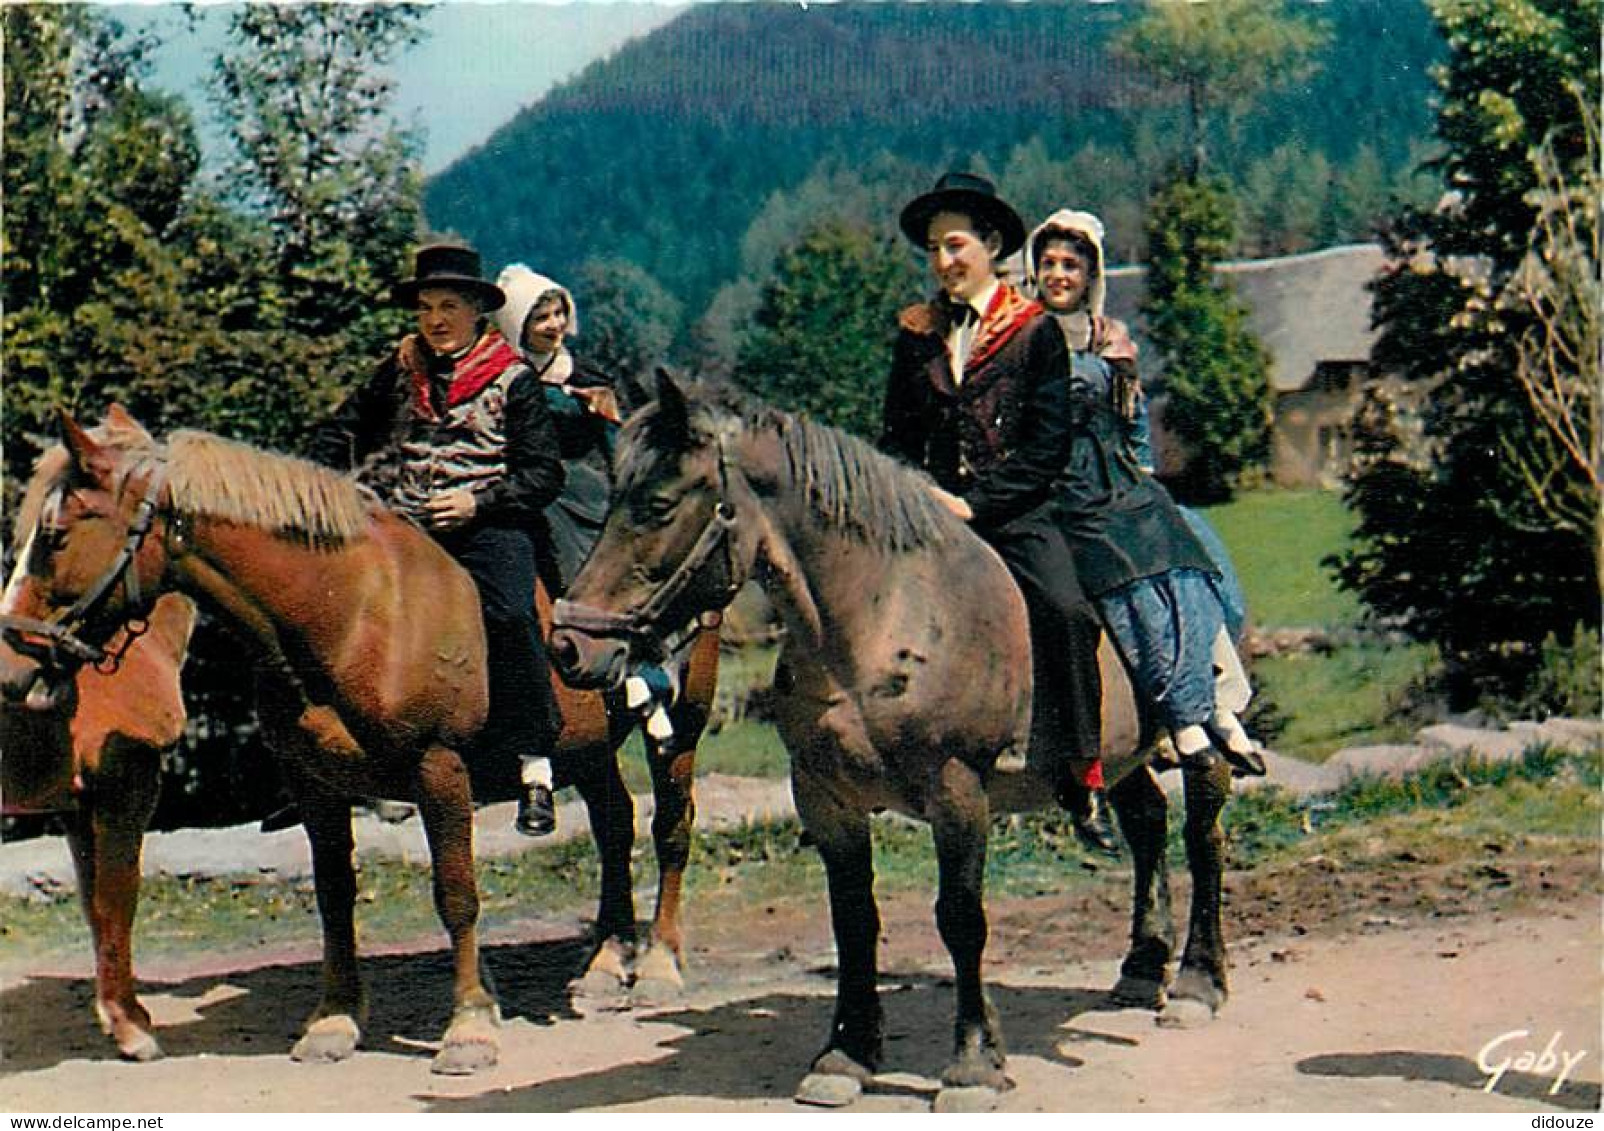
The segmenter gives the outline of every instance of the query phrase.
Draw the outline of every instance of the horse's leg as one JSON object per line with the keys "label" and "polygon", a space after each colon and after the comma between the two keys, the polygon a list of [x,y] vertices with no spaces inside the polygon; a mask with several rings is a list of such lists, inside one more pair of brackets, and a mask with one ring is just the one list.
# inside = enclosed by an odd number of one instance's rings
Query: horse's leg
{"label": "horse's leg", "polygon": [[879,1066],[883,1052],[883,1016],[877,990],[877,948],[881,924],[873,892],[873,858],[868,814],[845,806],[807,775],[793,772],[793,793],[803,826],[813,840],[825,866],[838,968],[838,988],[834,1015],[825,1049],[817,1056],[796,1094],[800,1101],[831,1106],[853,1102]]}
{"label": "horse's leg", "polygon": [[1227,962],[1221,920],[1225,836],[1218,817],[1230,793],[1230,765],[1222,762],[1205,769],[1188,767],[1184,771],[1186,812],[1185,837],[1193,889],[1187,941],[1170,1000],[1157,1021],[1168,1027],[1187,1027],[1208,1022],[1224,1003],[1228,995]]}
{"label": "horse's leg", "polygon": [[948,758],[940,767],[938,781],[927,803],[934,838],[939,872],[939,891],[935,909],[938,929],[954,964],[956,1002],[954,1059],[941,1074],[943,1088],[983,1088],[999,1092],[1012,1086],[1005,1073],[1006,1055],[999,1019],[985,992],[980,968],[988,933],[984,899],[984,876],[990,807],[978,772],[957,758]]}
{"label": "horse's leg", "polygon": [[419,766],[417,796],[432,859],[433,892],[436,909],[452,943],[454,965],[453,1014],[430,1070],[438,1074],[467,1075],[495,1064],[500,1053],[496,1030],[501,1022],[496,1002],[482,982],[476,928],[479,906],[473,855],[472,800],[468,773],[457,753],[436,745],[426,752]]}
{"label": "horse's leg", "polygon": [[647,947],[636,964],[636,979],[631,996],[640,1004],[657,1004],[677,998],[683,991],[683,939],[680,919],[684,872],[690,855],[695,810],[693,794],[695,743],[682,744],[682,734],[677,730],[674,737],[662,743],[647,739],[647,758],[652,777],[655,805],[651,827],[659,871],[659,888]]}
{"label": "horse's leg", "polygon": [[652,777],[655,804],[652,831],[659,872],[658,894],[646,950],[636,964],[636,980],[632,995],[641,1005],[676,999],[683,991],[684,946],[681,919],[683,881],[692,845],[695,808],[693,791],[696,748],[707,723],[716,688],[719,659],[719,638],[715,632],[703,632],[691,646],[680,695],[670,712],[674,734],[661,744],[646,735],[647,758]]}
{"label": "horse's leg", "polygon": [[1167,852],[1167,800],[1150,768],[1142,765],[1120,780],[1109,793],[1118,816],[1121,829],[1133,855],[1134,875],[1130,949],[1122,963],[1119,979],[1109,995],[1118,1004],[1158,1010],[1165,1004],[1165,992],[1175,947],[1175,934],[1169,887]]}
{"label": "horse's leg", "polygon": [[582,975],[573,984],[576,992],[608,997],[621,992],[628,986],[636,938],[635,913],[631,865],[634,836],[634,802],[621,776],[615,742],[604,752],[572,758],[575,785],[584,801],[601,864],[601,891],[594,932],[595,948]]}
{"label": "horse's leg", "polygon": [[282,760],[311,848],[317,904],[323,931],[322,997],[291,1053],[293,1060],[317,1063],[342,1061],[355,1053],[366,1018],[366,1004],[357,966],[354,917],[356,887],[350,807],[348,800],[300,774],[289,757]]}
{"label": "horse's leg", "polygon": [[136,1061],[158,1060],[164,1053],[154,1035],[150,1015],[135,995],[132,967],[132,926],[139,894],[142,839],[159,791],[159,756],[147,746],[125,743],[114,735],[107,738],[87,801],[69,824],[68,835],[77,874],[81,903],[93,937],[96,963],[96,1010],[102,1030],[114,1039],[123,1058]]}

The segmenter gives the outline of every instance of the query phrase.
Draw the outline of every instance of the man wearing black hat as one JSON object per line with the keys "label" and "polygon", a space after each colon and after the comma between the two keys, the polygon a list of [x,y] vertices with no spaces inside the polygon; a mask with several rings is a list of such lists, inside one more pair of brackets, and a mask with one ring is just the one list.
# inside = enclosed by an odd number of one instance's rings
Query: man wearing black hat
{"label": "man wearing black hat", "polygon": [[429,532],[473,577],[479,589],[487,638],[490,713],[468,762],[477,795],[518,793],[516,828],[529,835],[542,835],[555,827],[551,783],[527,772],[550,755],[561,725],[533,603],[537,569],[529,530],[561,490],[565,476],[556,436],[539,382],[486,316],[506,301],[501,289],[482,277],[479,254],[468,246],[430,245],[417,251],[414,277],[394,287],[395,302],[414,308],[418,326],[312,436],[312,456],[330,466],[358,472],[398,511]]}
{"label": "man wearing black hat", "polygon": [[928,472],[949,495],[949,505],[998,551],[1022,590],[1029,611],[1035,665],[1032,747],[1051,768],[1059,800],[1070,813],[1079,839],[1094,851],[1117,856],[1119,847],[1102,798],[1101,685],[1096,656],[1101,627],[1078,582],[1071,555],[1051,514],[1054,482],[1064,469],[1071,449],[1066,352],[1063,337],[1039,305],[996,277],[995,264],[1024,245],[1024,223],[984,177],[955,171],[903,208],[899,225],[910,240],[926,251],[940,294],[902,310],[885,405],[881,448]]}

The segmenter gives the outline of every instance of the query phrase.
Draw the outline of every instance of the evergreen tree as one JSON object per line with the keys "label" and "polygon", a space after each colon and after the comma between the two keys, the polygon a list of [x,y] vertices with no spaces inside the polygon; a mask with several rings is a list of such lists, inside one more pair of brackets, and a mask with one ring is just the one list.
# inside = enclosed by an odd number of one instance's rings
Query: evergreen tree
{"label": "evergreen tree", "polygon": [[1164,358],[1165,426],[1184,441],[1188,456],[1184,469],[1173,485],[1180,496],[1200,504],[1228,500],[1241,478],[1267,461],[1269,452],[1270,396],[1267,354],[1248,327],[1246,307],[1213,268],[1234,239],[1230,193],[1216,180],[1197,181],[1183,175],[1160,188],[1152,201],[1147,228],[1149,251],[1146,297],[1142,309],[1152,341]]}
{"label": "evergreen tree", "polygon": [[[1449,60],[1435,75],[1442,91],[1437,130],[1446,151],[1438,165],[1444,193],[1437,208],[1404,210],[1386,236],[1392,265],[1376,282],[1377,361],[1428,392],[1420,441],[1362,455],[1352,470],[1347,498],[1361,520],[1356,546],[1337,563],[1340,580],[1377,614],[1442,648],[1455,701],[1463,706],[1485,692],[1516,693],[1532,673],[1545,635],[1572,640],[1574,625],[1599,625],[1598,514],[1597,321],[1579,317],[1588,304],[1596,311],[1597,146],[1585,112],[1599,101],[1599,0],[1436,0],[1432,7],[1449,44]],[[1577,203],[1569,241],[1546,222],[1556,195]],[[1562,395],[1547,420],[1527,378],[1545,372]],[[1565,287],[1546,292],[1533,264],[1559,279],[1593,282],[1554,303]],[[1556,316],[1578,318],[1568,347],[1553,335]],[[1566,434],[1584,438],[1575,455],[1563,449]],[[1571,522],[1554,506],[1570,499]]]}
{"label": "evergreen tree", "polygon": [[1188,174],[1198,178],[1205,168],[1205,119],[1214,114],[1234,115],[1267,90],[1302,79],[1313,71],[1315,54],[1330,34],[1323,25],[1289,13],[1283,3],[1266,0],[1209,0],[1205,3],[1183,3],[1149,0],[1142,16],[1115,35],[1114,52],[1182,93],[1186,101],[1190,151]]}
{"label": "evergreen tree", "polygon": [[740,384],[774,405],[873,439],[878,434],[897,311],[917,290],[919,278],[912,260],[901,247],[862,228],[828,222],[812,230],[781,258],[772,280],[765,286],[753,329],[742,343],[734,376]]}

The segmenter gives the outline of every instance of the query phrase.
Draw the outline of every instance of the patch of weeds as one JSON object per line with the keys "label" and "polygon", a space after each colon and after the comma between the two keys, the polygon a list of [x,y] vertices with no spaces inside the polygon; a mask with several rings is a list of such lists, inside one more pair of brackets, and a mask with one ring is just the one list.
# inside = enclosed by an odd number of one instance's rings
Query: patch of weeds
{"label": "patch of weeds", "polygon": [[1506,835],[1596,836],[1601,809],[1599,792],[1604,760],[1598,752],[1574,755],[1542,744],[1529,748],[1520,759],[1497,762],[1475,757],[1436,762],[1399,779],[1370,776],[1358,777],[1334,793],[1301,800],[1273,786],[1233,796],[1222,816],[1237,862],[1245,864],[1260,861],[1301,844],[1317,834],[1369,826],[1385,818],[1416,813],[1453,813],[1458,822]]}

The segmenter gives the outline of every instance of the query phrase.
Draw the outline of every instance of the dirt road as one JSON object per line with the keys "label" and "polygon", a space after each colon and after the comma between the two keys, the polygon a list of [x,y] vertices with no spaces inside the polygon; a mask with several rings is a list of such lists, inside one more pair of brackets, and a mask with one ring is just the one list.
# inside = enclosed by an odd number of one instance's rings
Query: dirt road
{"label": "dirt road", "polygon": [[[694,983],[681,1003],[648,1014],[571,1001],[564,982],[584,956],[573,927],[528,922],[489,939],[488,958],[506,1014],[500,1065],[471,1081],[430,1077],[430,1046],[448,1012],[449,966],[433,943],[368,958],[365,968],[374,1003],[364,1051],[343,1065],[303,1066],[287,1057],[297,1024],[314,1006],[318,967],[312,951],[200,955],[140,966],[167,1059],[147,1065],[121,1064],[94,1026],[87,954],[64,956],[60,966],[8,974],[0,991],[4,1060],[0,1065],[0,1108],[11,1112],[797,1110],[790,1094],[827,1030],[833,981],[824,908],[779,908],[729,915],[711,907],[699,922]],[[989,973],[1009,1039],[1015,1089],[1002,1097],[1003,1111],[1397,1111],[1570,1113],[1597,1110],[1600,1099],[1600,928],[1596,895],[1527,912],[1459,914],[1433,921],[1325,922],[1302,935],[1254,936],[1251,924],[1233,923],[1233,999],[1211,1026],[1197,1030],[1159,1030],[1148,1012],[1108,1009],[1100,992],[1114,981],[1119,909],[1088,915],[1053,899],[996,901]],[[907,894],[886,900],[887,1071],[852,1111],[927,1110],[947,1050],[951,1001],[926,899]],[[1061,955],[1108,954],[1091,962],[1063,961]],[[1576,891],[1591,888],[1584,859]],[[1104,932],[1088,947],[1086,927]]]}

